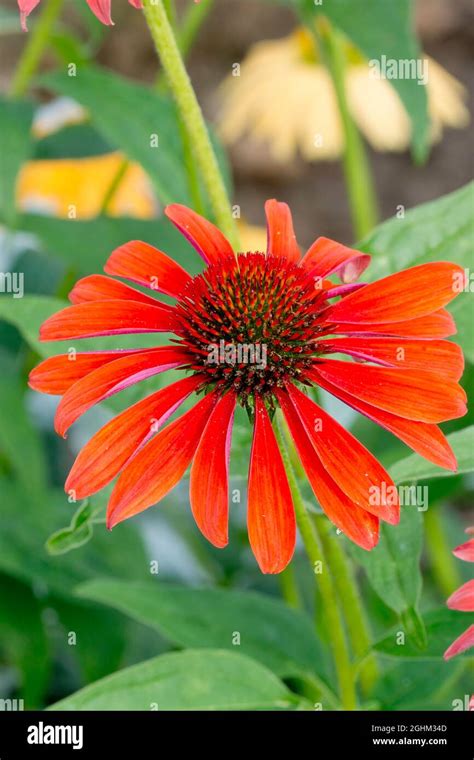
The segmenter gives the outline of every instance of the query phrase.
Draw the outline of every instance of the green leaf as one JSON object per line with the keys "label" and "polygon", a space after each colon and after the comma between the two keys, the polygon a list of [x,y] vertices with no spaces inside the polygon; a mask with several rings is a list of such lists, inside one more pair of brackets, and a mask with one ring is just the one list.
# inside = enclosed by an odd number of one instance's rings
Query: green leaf
{"label": "green leaf", "polygon": [[110,145],[90,123],[81,123],[68,125],[63,128],[36,141],[34,145],[33,160],[71,159],[101,156],[111,152]]}
{"label": "green leaf", "polygon": [[442,260],[455,262],[464,267],[472,266],[473,260],[472,245],[473,223],[472,211],[474,200],[474,183],[470,183],[452,193],[407,211],[403,218],[393,217],[380,225],[356,247],[373,254],[373,259],[367,273],[368,277],[374,280],[405,268],[429,262]]}
{"label": "green leaf", "polygon": [[358,562],[364,567],[371,586],[385,604],[400,615],[417,609],[422,585],[422,579],[420,571],[420,559],[422,547],[422,515],[415,506],[406,506],[401,508],[401,518],[398,526],[381,526],[379,543],[370,553],[351,544],[351,551]]}
{"label": "green leaf", "polygon": [[47,467],[41,440],[37,431],[30,419],[24,405],[24,393],[15,377],[6,372],[0,379],[0,405],[2,417],[0,428],[0,450],[10,463],[16,476],[28,494],[43,494],[46,487],[46,474]]}
{"label": "green leaf", "polygon": [[95,522],[102,523],[106,521],[100,517],[105,515],[104,505],[93,503],[89,500],[85,500],[78,508],[73,517],[69,526],[54,532],[48,539],[46,543],[46,548],[50,555],[54,555],[65,554],[82,546],[92,539]]}
{"label": "green leaf", "polygon": [[131,81],[109,71],[96,67],[88,66],[79,68],[75,76],[70,76],[65,72],[55,72],[41,77],[40,84],[80,102],[89,112],[93,123],[111,145],[122,150],[130,160],[140,163],[149,175],[161,200],[167,203],[174,202],[189,203],[186,177],[184,173],[181,146],[175,108],[170,99],[159,94],[148,87]]}
{"label": "green leaf", "polygon": [[381,702],[384,710],[433,710],[452,709],[455,702],[464,691],[460,692],[461,685],[459,681],[466,669],[467,664],[466,660],[445,662],[440,667],[440,662],[413,658],[405,660],[396,659],[390,662],[386,659],[384,669],[374,691],[373,698]]}
{"label": "green leaf", "polygon": [[19,697],[23,699],[25,710],[37,709],[41,706],[50,675],[51,663],[51,653],[42,619],[42,605],[29,587],[7,576],[0,575],[0,650],[20,672]]}
{"label": "green leaf", "polygon": [[[408,635],[403,643],[397,643],[400,639],[396,639],[401,629],[395,629],[389,634],[385,636],[374,645],[375,651],[388,656],[403,658],[434,659],[440,659],[453,641],[465,631],[469,624],[465,614],[444,608],[427,612],[423,618],[426,631],[427,644],[424,649],[420,649],[416,642]],[[472,651],[467,650],[465,653],[458,655],[458,657],[472,657]]]}
{"label": "green leaf", "polygon": [[[117,670],[121,665],[124,652],[127,646],[128,626],[124,624],[124,619],[109,610],[99,609],[93,605],[73,599],[55,597],[50,601],[57,614],[63,629],[62,641],[69,655],[73,655],[79,663],[85,683],[99,679]],[[73,639],[68,635],[75,634]]]}
{"label": "green leaf", "polygon": [[310,623],[306,616],[291,609],[280,602],[256,593],[214,589],[189,588],[155,582],[141,583],[97,579],[84,584],[77,590],[81,597],[114,607],[138,621],[155,629],[173,643],[184,648],[214,648],[235,650],[234,636],[238,636],[240,652],[260,661],[274,672],[282,677],[320,670],[322,663],[321,652]]}
{"label": "green leaf", "polygon": [[[470,183],[462,188],[437,200],[424,204],[406,212],[404,219],[395,217],[381,224],[356,247],[373,255],[372,263],[367,272],[368,279],[375,280],[408,267],[441,260],[455,262],[472,273],[474,261],[472,245],[474,226],[472,211],[474,203],[474,183]],[[458,334],[455,339],[461,345],[468,360],[474,363],[474,340],[472,326],[474,318],[473,294],[467,289],[454,300],[449,308],[458,322]]]}
{"label": "green leaf", "polygon": [[140,580],[147,577],[149,567],[142,542],[133,525],[118,526],[112,534],[104,529],[95,531],[93,539],[76,551],[54,556],[49,555],[44,545],[49,535],[65,523],[73,508],[63,492],[49,491],[46,496],[27,492],[17,484],[3,477],[0,481],[1,503],[0,538],[0,570],[26,583],[37,584],[57,596],[69,599],[73,588],[79,584],[97,576]]}
{"label": "green leaf", "polygon": [[33,106],[29,101],[19,100],[10,101],[4,97],[0,97],[0,128],[2,144],[0,159],[0,216],[10,227],[16,218],[15,199],[15,188],[17,175],[21,166],[28,158],[32,151],[31,127],[33,115]]}
{"label": "green leaf", "polygon": [[390,469],[390,473],[395,483],[406,483],[454,475],[474,471],[474,424],[468,427],[450,434],[447,439],[457,457],[458,467],[456,472],[447,471],[429,462],[417,454],[413,454],[395,463]]}
{"label": "green leaf", "polygon": [[166,654],[121,671],[89,686],[52,706],[53,710],[218,710],[267,710],[290,709],[296,706],[297,698],[269,671],[260,664],[241,654],[209,649]]}
{"label": "green leaf", "polygon": [[[415,33],[412,18],[412,0],[398,0],[394,2],[383,2],[379,0],[366,0],[362,3],[357,0],[327,0],[317,4],[312,0],[297,0],[310,23],[316,13],[324,15],[350,39],[368,60],[376,59],[380,60],[383,55],[387,59],[404,60],[417,60],[420,55],[420,49]],[[428,148],[429,121],[428,117],[426,88],[413,78],[389,79],[390,84],[395,88],[412,122],[412,144],[414,157],[421,162],[426,156]]]}

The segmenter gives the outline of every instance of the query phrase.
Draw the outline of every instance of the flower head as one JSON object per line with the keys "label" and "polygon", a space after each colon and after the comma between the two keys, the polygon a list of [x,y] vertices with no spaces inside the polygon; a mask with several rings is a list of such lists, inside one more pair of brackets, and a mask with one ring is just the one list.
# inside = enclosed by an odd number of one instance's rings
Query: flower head
{"label": "flower head", "polygon": [[[447,601],[447,605],[450,609],[468,612],[474,612],[474,579],[466,582],[450,596]],[[448,660],[474,646],[474,625],[470,625],[448,648],[443,657]],[[454,556],[465,561],[474,562],[474,538],[472,538],[452,551]],[[470,533],[474,533],[474,529],[470,528],[465,532]]]}
{"label": "flower head", "polygon": [[[240,75],[229,77],[222,86],[221,136],[230,144],[247,134],[267,146],[274,159],[282,164],[290,161],[298,152],[308,161],[335,159],[343,155],[344,137],[335,93],[331,78],[308,31],[300,29],[282,39],[259,42],[252,48],[241,66]],[[368,63],[353,46],[347,44],[346,94],[351,113],[359,128],[373,147],[381,151],[403,151],[409,147],[411,136],[410,119],[396,91],[387,79],[374,76]],[[463,86],[434,60],[425,57],[428,72],[426,85],[432,126],[431,141],[440,140],[444,127],[465,127],[469,121]]]}
{"label": "flower head", "polygon": [[[459,266],[445,262],[421,265],[367,285],[354,282],[369,264],[370,256],[321,237],[301,257],[288,206],[271,199],[266,205],[268,233],[266,250],[235,254],[226,238],[213,224],[180,204],[167,207],[167,215],[204,259],[205,270],[193,278],[164,253],[143,242],[129,242],[113,252],[105,266],[106,275],[92,275],[77,282],[69,297],[74,304],[49,318],[41,327],[40,340],[69,340],[102,335],[172,332],[176,338],[165,347],[116,351],[79,353],[72,362],[69,355],[50,357],[31,372],[30,384],[34,389],[63,396],[56,412],[56,431],[62,435],[91,406],[136,382],[174,367],[183,371],[183,378],[136,403],[106,424],[79,453],[65,485],[79,499],[95,493],[118,476],[108,507],[107,520],[109,528],[159,502],[178,482],[191,464],[190,503],[198,527],[215,546],[224,547],[228,539],[228,467],[235,405],[245,408],[254,428],[248,480],[248,529],[251,546],[263,572],[280,572],[290,560],[295,546],[295,518],[290,487],[271,421],[276,409],[280,407],[313,491],[330,520],[354,542],[370,551],[377,543],[380,518],[394,525],[400,516],[396,489],[389,475],[373,455],[313,400],[308,392],[313,385],[325,389],[400,438],[407,445],[439,466],[455,470],[457,461],[437,423],[465,414],[465,394],[457,382],[464,368],[460,347],[444,339],[455,332],[454,322],[444,307],[456,294],[453,280],[463,274]],[[194,392],[199,398],[190,410],[165,426],[169,417]],[[149,289],[145,294],[115,278],[123,278]],[[158,302],[157,292],[174,298],[173,306]],[[336,352],[356,360],[346,361],[330,358]],[[329,279],[339,274],[342,285]]]}

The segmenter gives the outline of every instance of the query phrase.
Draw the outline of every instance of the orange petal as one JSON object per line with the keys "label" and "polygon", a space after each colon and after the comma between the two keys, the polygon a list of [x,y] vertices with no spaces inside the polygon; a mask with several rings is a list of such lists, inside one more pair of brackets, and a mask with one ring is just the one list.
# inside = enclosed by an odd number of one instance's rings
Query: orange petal
{"label": "orange petal", "polygon": [[113,25],[113,22],[111,18],[111,0],[86,0],[88,5],[96,17],[105,25]]}
{"label": "orange petal", "polygon": [[162,426],[166,420],[177,408],[203,381],[199,375],[191,375],[141,400],[112,419],[95,434],[82,449],[77,457],[66,481],[65,488],[67,493],[74,491],[76,499],[82,499],[95,493],[108,484],[121,470],[142,444]]}
{"label": "orange petal", "polygon": [[347,296],[328,308],[325,314],[327,319],[335,322],[368,323],[398,322],[426,315],[443,307],[459,294],[459,290],[456,286],[456,278],[464,275],[461,266],[447,262],[436,262],[416,266],[389,276],[368,285]]}
{"label": "orange petal", "polygon": [[[344,353],[357,358],[403,369],[426,369],[457,381],[462,375],[464,368],[464,358],[461,348],[456,344],[443,340],[420,340],[395,337],[381,337],[365,336],[363,337],[351,337],[331,339],[324,345],[324,352]],[[323,344],[319,343],[318,347],[323,348]]]}
{"label": "orange petal", "polygon": [[110,498],[107,513],[107,527],[111,529],[120,522],[141,512],[160,501],[180,480],[191,462],[211,412],[218,398],[214,392],[205,396],[189,411],[162,430],[137,453],[121,473]]}
{"label": "orange petal", "polygon": [[94,352],[63,354],[50,357],[42,362],[32,370],[29,376],[28,384],[33,390],[54,395],[63,395],[70,386],[94,370],[112,361],[132,355],[141,353],[144,349],[134,349],[132,350],[119,350],[104,352]]}
{"label": "orange petal", "polygon": [[177,298],[192,278],[179,264],[158,249],[146,243],[139,241],[130,241],[113,251],[104,268],[107,273],[128,279],[136,283]]}
{"label": "orange petal", "polygon": [[322,508],[330,520],[356,544],[367,550],[371,550],[378,543],[379,531],[379,521],[377,517],[353,503],[340,488],[325,469],[315,449],[295,408],[292,403],[285,403],[284,394],[280,394],[283,402],[282,409],[303,466],[312,488]]}
{"label": "orange petal", "polygon": [[456,557],[465,561],[474,562],[474,539],[470,539],[470,540],[459,546],[453,550],[453,553]]}
{"label": "orange petal", "polygon": [[311,246],[301,261],[301,265],[307,269],[313,277],[326,277],[332,274],[339,273],[342,281],[346,283],[350,283],[357,279],[370,263],[371,256],[347,247],[333,240],[320,236]]}
{"label": "orange petal", "polygon": [[447,660],[461,653],[474,646],[474,625],[472,625],[453,642],[444,654],[444,659]]}
{"label": "orange petal", "polygon": [[289,403],[293,404],[325,470],[350,500],[367,511],[392,524],[399,523],[399,513],[398,492],[389,474],[372,454],[355,438],[311,399],[290,383],[287,388],[288,394],[278,391],[277,396],[282,408],[287,408]]}
{"label": "orange petal", "polygon": [[257,396],[255,400],[255,423],[250,462],[248,485],[248,532],[250,544],[262,572],[267,573],[279,573],[287,566],[293,556],[296,538],[296,524],[292,497],[282,458],[264,402]]}
{"label": "orange petal", "polygon": [[53,315],[43,323],[40,329],[40,341],[63,340],[102,336],[107,335],[158,332],[165,332],[173,329],[173,311],[170,307],[163,305],[154,306],[134,301],[112,300],[82,303],[68,307]]}
{"label": "orange petal", "polygon": [[71,425],[83,414],[93,406],[114,394],[144,379],[184,364],[188,360],[185,352],[173,347],[160,347],[121,358],[100,367],[78,381],[68,389],[58,405],[55,417],[55,428],[58,434],[64,436]]}
{"label": "orange petal", "polygon": [[469,612],[474,612],[474,579],[473,579],[466,582],[449,597],[447,601],[447,606],[451,609]]}
{"label": "orange petal", "polygon": [[236,394],[231,391],[220,399],[212,411],[194,457],[190,477],[190,499],[192,511],[196,522],[203,535],[214,545],[221,548],[228,544],[228,469],[230,450],[230,443],[234,411],[236,402]]}
{"label": "orange petal", "polygon": [[218,228],[206,219],[187,207],[179,204],[171,204],[164,209],[167,216],[193,246],[202,257],[207,264],[218,263],[224,257],[234,255],[232,247],[228,240]]}
{"label": "orange petal", "polygon": [[350,323],[346,322],[335,325],[331,331],[335,334],[359,334],[363,335],[378,334],[383,334],[389,336],[396,336],[426,338],[444,338],[452,336],[456,333],[456,328],[454,320],[451,314],[446,309],[440,309],[430,314],[406,321],[401,322],[383,323],[372,323],[368,324],[360,323]]}
{"label": "orange petal", "polygon": [[94,301],[113,300],[129,300],[149,304],[153,306],[162,305],[155,299],[117,280],[101,275],[91,275],[78,280],[69,294],[69,299],[73,304],[77,304]]}
{"label": "orange petal", "polygon": [[342,390],[319,375],[312,373],[310,378],[321,387],[347,404],[357,411],[363,414],[401,439],[404,443],[429,461],[454,472],[457,468],[456,458],[446,438],[438,426],[431,424],[409,420],[375,407],[361,400],[352,394]]}
{"label": "orange petal", "polygon": [[301,256],[294,231],[291,212],[287,204],[272,199],[265,202],[265,210],[267,221],[267,255],[272,255],[278,257],[283,257],[290,261],[296,262],[300,261]]}
{"label": "orange petal", "polygon": [[376,407],[408,419],[432,423],[436,423],[460,417],[466,413],[466,395],[461,386],[448,378],[441,378],[435,373],[425,370],[402,370],[334,360],[320,360],[314,367],[314,377],[321,376],[339,388]]}

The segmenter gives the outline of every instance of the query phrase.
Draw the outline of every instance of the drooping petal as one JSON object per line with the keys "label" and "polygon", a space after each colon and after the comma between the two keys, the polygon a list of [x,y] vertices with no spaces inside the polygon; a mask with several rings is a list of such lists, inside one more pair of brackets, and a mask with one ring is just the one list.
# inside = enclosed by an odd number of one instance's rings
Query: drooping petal
{"label": "drooping petal", "polygon": [[92,352],[63,354],[50,357],[39,364],[30,372],[28,383],[33,390],[54,395],[63,395],[70,386],[94,370],[110,362],[126,356],[143,352],[143,349],[135,349],[131,350],[119,350],[103,352]]}
{"label": "drooping petal", "polygon": [[463,416],[466,412],[466,395],[462,387],[449,378],[441,378],[435,373],[425,370],[402,370],[334,360],[320,360],[315,366],[311,376],[321,376],[339,388],[376,407],[408,419],[432,423],[437,423]]}
{"label": "drooping petal", "polygon": [[325,469],[307,433],[295,408],[288,398],[288,404],[283,400],[282,409],[303,466],[311,486],[322,508],[330,520],[353,541],[358,545],[367,550],[372,550],[378,541],[379,531],[379,520],[374,515],[352,502],[340,488]]}
{"label": "drooping petal", "polygon": [[139,9],[143,8],[143,4],[141,0],[129,0],[129,3],[134,7],[137,9]]}
{"label": "drooping petal", "polygon": [[75,499],[82,499],[95,493],[111,482],[144,442],[159,429],[177,408],[202,382],[200,375],[192,375],[164,388],[141,400],[112,419],[96,433],[82,449],[76,459],[65,484],[65,491],[69,493],[74,490]]}
{"label": "drooping petal", "polygon": [[71,425],[83,414],[93,406],[114,394],[142,380],[170,369],[187,363],[187,356],[185,352],[174,347],[160,347],[155,349],[150,349],[141,353],[123,357],[98,368],[79,380],[66,391],[57,408],[55,419],[55,428],[58,434],[64,436]]}
{"label": "drooping petal", "polygon": [[401,369],[427,369],[457,381],[462,375],[464,368],[464,358],[461,348],[456,344],[443,340],[420,340],[395,337],[375,337],[371,336],[357,337],[352,336],[344,338],[335,338],[318,345],[324,352],[343,353],[362,359]]}
{"label": "drooping petal", "polygon": [[217,263],[224,257],[234,255],[232,247],[228,240],[216,226],[192,210],[180,204],[171,204],[164,209],[167,216],[193,246],[201,256],[207,264]]}
{"label": "drooping petal", "polygon": [[39,4],[40,0],[18,0],[18,4],[20,12],[21,27],[23,31],[27,31],[26,19],[34,8]]}
{"label": "drooping petal", "polygon": [[331,332],[335,334],[367,335],[374,334],[381,334],[389,336],[428,338],[446,338],[456,334],[456,326],[452,316],[446,309],[439,309],[431,314],[402,322],[382,323],[341,323],[334,326]]}
{"label": "drooping petal", "polygon": [[453,551],[453,553],[456,557],[465,561],[474,562],[474,539],[471,539],[463,544],[457,547]]}
{"label": "drooping petal", "polygon": [[141,512],[161,500],[180,480],[191,462],[210,414],[218,398],[214,392],[205,396],[190,410],[161,431],[139,451],[124,469],[119,477],[111,496],[107,512],[107,527],[111,529],[120,522]]}
{"label": "drooping petal", "polygon": [[468,612],[474,612],[474,579],[473,579],[466,582],[449,597],[447,601],[447,606],[451,609]]}
{"label": "drooping petal", "polygon": [[212,411],[194,457],[190,477],[190,501],[193,514],[199,528],[205,537],[215,546],[221,548],[228,544],[228,472],[232,426],[236,399],[236,392],[230,391],[221,398]]}
{"label": "drooping petal", "polygon": [[139,241],[131,241],[114,250],[105,264],[104,271],[111,275],[119,276],[151,289],[177,298],[192,278],[182,267],[160,250],[146,243]]}
{"label": "drooping petal", "polygon": [[108,25],[115,25],[111,18],[111,0],[86,0],[88,5],[94,14],[103,24]]}
{"label": "drooping petal", "polygon": [[399,438],[408,446],[428,460],[439,466],[454,471],[458,468],[456,458],[445,436],[437,425],[409,420],[373,406],[365,402],[324,379],[321,375],[313,374],[311,379],[321,387],[373,421],[380,425]]}
{"label": "drooping petal", "polygon": [[397,489],[390,476],[374,456],[355,438],[310,398],[292,385],[288,383],[287,392],[278,391],[277,396],[282,408],[287,410],[289,402],[293,404],[323,466],[329,475],[352,502],[378,517],[392,524],[399,523],[399,506]]}
{"label": "drooping petal", "polygon": [[137,290],[115,279],[101,275],[91,275],[78,280],[69,294],[69,299],[73,304],[77,304],[89,302],[109,300],[125,300],[145,303],[154,306],[161,305],[156,299]]}
{"label": "drooping petal", "polygon": [[296,527],[293,501],[281,454],[263,401],[257,395],[255,403],[255,425],[251,452],[248,485],[248,514],[247,518],[249,539],[254,554],[263,573],[279,573],[287,566],[293,555],[296,537]]}
{"label": "drooping petal", "polygon": [[464,275],[462,268],[455,264],[447,262],[434,262],[413,267],[391,275],[368,285],[342,299],[337,303],[330,306],[324,314],[327,319],[334,322],[369,323],[399,322],[429,314],[445,306],[460,292],[456,285],[456,278]]}
{"label": "drooping petal", "polygon": [[357,279],[368,266],[371,259],[369,255],[345,246],[333,240],[323,237],[319,237],[308,250],[301,262],[302,266],[306,268],[313,277],[326,277],[337,272],[344,283],[350,283]]}
{"label": "drooping petal", "polygon": [[40,329],[40,341],[53,341],[94,337],[107,335],[155,332],[165,332],[173,330],[173,308],[163,305],[154,306],[140,302],[117,300],[110,300],[101,302],[88,302],[70,306],[53,315],[44,322]]}
{"label": "drooping petal", "polygon": [[301,257],[294,230],[291,212],[288,205],[272,199],[265,202],[265,210],[267,221],[267,255],[279,257],[283,257],[290,261],[299,262]]}
{"label": "drooping petal", "polygon": [[474,646],[474,623],[456,639],[447,649],[444,654],[444,659],[448,660],[455,656],[460,654],[465,651]]}

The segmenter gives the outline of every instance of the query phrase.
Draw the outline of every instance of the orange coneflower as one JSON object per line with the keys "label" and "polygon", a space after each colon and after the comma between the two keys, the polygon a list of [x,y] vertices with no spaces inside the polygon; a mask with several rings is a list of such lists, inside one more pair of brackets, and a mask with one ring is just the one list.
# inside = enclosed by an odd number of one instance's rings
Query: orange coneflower
{"label": "orange coneflower", "polygon": [[[453,593],[446,602],[450,609],[468,612],[474,612],[474,580],[469,580]],[[443,657],[447,660],[461,653],[474,646],[474,624],[468,627],[448,648]],[[474,537],[452,551],[457,558],[470,562],[474,562]],[[470,528],[465,531],[473,535],[474,528]]]}
{"label": "orange coneflower", "polygon": [[[371,550],[378,541],[379,519],[396,524],[400,512],[390,476],[372,454],[310,398],[306,391],[313,385],[323,388],[390,431],[425,458],[447,469],[456,469],[456,459],[437,423],[465,414],[465,393],[457,383],[464,367],[460,347],[443,339],[455,333],[453,319],[443,307],[457,295],[453,282],[463,270],[448,261],[420,265],[366,285],[354,282],[367,266],[371,256],[319,237],[302,258],[295,237],[289,206],[271,199],[266,204],[268,235],[266,252],[235,253],[226,238],[214,225],[183,205],[169,205],[166,214],[204,259],[207,268],[194,278],[160,250],[136,240],[113,251],[104,268],[109,277],[94,274],[77,282],[70,295],[73,305],[52,316],[41,326],[40,340],[63,340],[130,333],[174,332],[176,340],[166,347],[78,354],[74,362],[67,354],[49,358],[34,369],[29,380],[33,389],[63,396],[56,412],[56,431],[62,435],[85,412],[95,404],[134,383],[171,368],[181,368],[187,375],[122,412],[96,433],[78,455],[65,485],[79,499],[95,493],[119,476],[108,504],[107,523],[109,528],[157,503],[177,484],[191,463],[190,502],[199,529],[215,546],[224,547],[228,539],[228,465],[235,404],[245,407],[254,425],[248,484],[248,529],[251,546],[263,572],[281,572],[293,556],[295,541],[295,518],[290,487],[271,421],[276,406],[281,408],[314,492],[328,518],[356,544]],[[179,418],[155,432],[193,391],[202,395],[195,405]],[[119,277],[175,298],[174,306],[159,303],[154,294],[137,290],[114,278]],[[265,350],[265,362],[248,360],[234,351],[243,347]],[[346,354],[357,361],[330,359],[332,353]],[[343,284],[335,284],[328,278],[338,273]]]}

